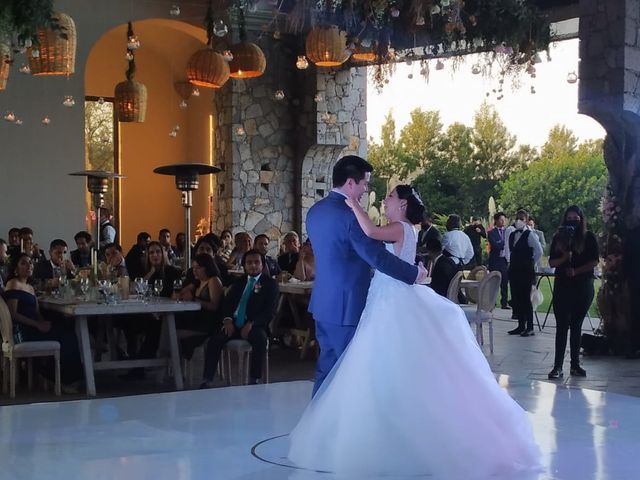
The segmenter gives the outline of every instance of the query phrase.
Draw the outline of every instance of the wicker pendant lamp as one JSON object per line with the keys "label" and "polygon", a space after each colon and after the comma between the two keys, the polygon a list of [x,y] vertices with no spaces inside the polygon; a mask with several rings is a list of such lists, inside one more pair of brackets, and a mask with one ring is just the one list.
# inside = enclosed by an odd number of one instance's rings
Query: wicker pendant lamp
{"label": "wicker pendant lamp", "polygon": [[194,85],[209,88],[217,89],[222,87],[228,81],[230,72],[228,63],[222,55],[213,49],[213,40],[214,36],[213,29],[213,16],[212,3],[210,0],[205,19],[207,34],[207,47],[194,53],[190,58],[187,64],[186,71],[187,80]]}
{"label": "wicker pendant lamp", "polygon": [[336,67],[348,60],[349,56],[346,46],[346,32],[342,31],[336,26],[331,26],[327,27],[317,26],[312,29],[308,34],[305,42],[306,56],[316,65],[322,67]]}
{"label": "wicker pendant lamp", "polygon": [[10,47],[4,43],[0,43],[0,92],[6,88],[7,82],[9,76],[10,66],[9,59],[10,61]]}
{"label": "wicker pendant lamp", "polygon": [[127,43],[128,68],[126,72],[126,80],[116,85],[115,90],[115,108],[119,122],[138,122],[140,123],[145,121],[147,105],[147,90],[145,85],[135,80],[135,56],[134,52],[138,47],[137,42],[131,40],[135,39],[131,22],[128,22]]}
{"label": "wicker pendant lamp", "polygon": [[351,60],[357,62],[373,62],[376,58],[376,50],[373,45],[366,48],[359,44],[358,44],[355,49],[351,55]]}
{"label": "wicker pendant lamp", "polygon": [[244,12],[240,7],[238,20],[239,28],[240,42],[231,47],[233,58],[229,64],[231,77],[240,79],[260,77],[266,69],[266,59],[264,54],[260,47],[253,43],[247,41]]}
{"label": "wicker pendant lamp", "polygon": [[75,24],[72,18],[64,13],[54,12],[52,16],[53,23],[58,26],[55,30],[50,28],[37,30],[37,46],[30,47],[28,53],[29,65],[32,75],[36,76],[41,75],[72,75],[75,71],[75,63],[77,36]]}
{"label": "wicker pendant lamp", "polygon": [[244,41],[230,47],[234,58],[229,64],[230,72],[230,76],[234,78],[254,78],[263,75],[266,68],[266,59],[262,50],[254,43]]}

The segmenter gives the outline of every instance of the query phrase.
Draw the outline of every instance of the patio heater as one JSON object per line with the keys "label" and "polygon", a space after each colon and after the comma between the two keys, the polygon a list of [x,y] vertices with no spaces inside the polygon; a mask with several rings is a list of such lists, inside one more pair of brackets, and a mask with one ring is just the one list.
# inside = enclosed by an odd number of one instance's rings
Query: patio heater
{"label": "patio heater", "polygon": [[96,252],[99,248],[100,234],[100,211],[104,206],[104,195],[108,192],[109,182],[110,179],[115,179],[124,178],[124,176],[113,172],[94,170],[86,170],[84,171],[70,173],[69,176],[82,176],[87,177],[87,188],[92,197],[92,202],[96,212],[96,224],[94,241]]}
{"label": "patio heater", "polygon": [[199,183],[199,176],[217,173],[221,171],[219,167],[206,164],[196,163],[181,163],[158,167],[154,169],[154,173],[165,175],[170,175],[175,177],[176,188],[182,192],[181,203],[184,209],[185,233],[187,243],[185,251],[185,259],[184,270],[187,271],[191,264],[191,220],[192,192],[198,189]]}

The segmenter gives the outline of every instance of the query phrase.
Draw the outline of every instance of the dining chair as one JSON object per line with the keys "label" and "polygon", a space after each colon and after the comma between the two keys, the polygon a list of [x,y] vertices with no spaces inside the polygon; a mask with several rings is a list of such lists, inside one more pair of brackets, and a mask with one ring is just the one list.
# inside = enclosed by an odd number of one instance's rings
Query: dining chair
{"label": "dining chair", "polygon": [[458,296],[460,288],[460,283],[463,277],[463,271],[458,271],[451,280],[447,292],[447,298],[454,303],[459,304],[459,296]]}
{"label": "dining chair", "polygon": [[[240,378],[240,385],[247,385],[249,382],[249,363],[252,352],[252,348],[249,342],[243,339],[234,339],[227,342],[221,354],[220,362],[222,369],[222,375],[226,380],[228,386],[232,385],[232,366],[231,368],[232,353],[235,353],[238,358],[238,374]],[[270,348],[269,341],[267,338],[267,347],[265,353],[265,358],[263,364],[263,383],[269,383],[269,352]]]}
{"label": "dining chair", "polygon": [[476,325],[476,338],[479,344],[483,345],[483,340],[482,323],[487,322],[489,325],[490,351],[493,354],[493,313],[500,288],[501,278],[501,272],[494,271],[487,274],[480,282],[478,289],[478,300],[476,305],[467,305],[461,306],[466,316],[469,323]]}
{"label": "dining chair", "polygon": [[27,359],[28,373],[28,387],[30,392],[33,382],[32,363],[31,359],[35,357],[44,357],[53,356],[55,365],[55,395],[60,397],[61,393],[60,358],[60,343],[56,341],[29,341],[15,344],[13,334],[13,325],[10,312],[7,305],[4,300],[0,296],[0,332],[2,340],[3,393],[7,394],[8,386],[10,391],[10,397],[15,399],[15,390],[18,374],[18,363],[20,359]]}
{"label": "dining chair", "polygon": [[[481,265],[473,268],[470,272],[467,278],[470,280],[481,280],[485,277],[488,272],[487,267]],[[477,303],[477,297],[478,293],[476,288],[466,288],[465,292],[467,299],[472,303]]]}

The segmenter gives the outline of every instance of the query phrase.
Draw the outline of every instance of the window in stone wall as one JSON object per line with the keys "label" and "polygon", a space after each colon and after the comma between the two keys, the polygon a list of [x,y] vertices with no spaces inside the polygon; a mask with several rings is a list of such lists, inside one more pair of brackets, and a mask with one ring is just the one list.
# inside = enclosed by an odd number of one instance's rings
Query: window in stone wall
{"label": "window in stone wall", "polygon": [[[87,96],[85,100],[85,168],[89,170],[99,170],[119,173],[120,168],[118,151],[116,147],[118,143],[118,133],[113,98],[93,97]],[[109,190],[105,197],[105,204],[111,211],[116,228],[118,228],[119,214],[119,182],[112,179],[109,186]],[[93,231],[92,225],[95,221],[95,213],[88,191],[86,197],[87,215],[85,221],[89,232]]]}

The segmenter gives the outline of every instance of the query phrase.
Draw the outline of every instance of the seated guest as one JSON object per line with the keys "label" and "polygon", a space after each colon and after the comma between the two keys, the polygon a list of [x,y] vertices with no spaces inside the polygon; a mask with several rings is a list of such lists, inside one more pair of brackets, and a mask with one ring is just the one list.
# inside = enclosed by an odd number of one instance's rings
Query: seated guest
{"label": "seated guest", "polygon": [[234,242],[235,246],[229,257],[227,262],[227,266],[231,269],[237,270],[241,269],[241,264],[244,254],[252,248],[252,240],[250,235],[246,232],[240,232],[235,235]]}
{"label": "seated guest", "polygon": [[177,257],[182,258],[184,258],[186,253],[186,237],[184,233],[183,232],[179,232],[176,236],[176,244],[174,248]]}
{"label": "seated guest", "polygon": [[182,353],[185,358],[191,358],[194,349],[201,344],[210,336],[220,331],[222,324],[219,309],[223,296],[223,287],[215,261],[211,255],[200,253],[194,259],[193,273],[197,284],[193,293],[193,300],[201,304],[201,310],[194,312],[185,312],[176,316],[176,327],[179,331],[179,336],[182,340],[181,345]]}
{"label": "seated guest", "polygon": [[294,274],[296,265],[298,261],[300,245],[298,233],[291,231],[284,235],[283,244],[283,253],[278,258],[278,263],[280,268],[283,272],[286,271],[293,275]]}
{"label": "seated guest", "polygon": [[177,256],[176,252],[174,248],[171,244],[171,234],[170,229],[164,228],[159,231],[159,242],[166,252],[169,263],[172,263]]}
{"label": "seated guest", "polygon": [[222,242],[223,247],[220,253],[220,257],[226,262],[227,262],[232,251],[234,246],[233,241],[233,236],[231,230],[223,230],[221,233],[220,238]]}
{"label": "seated guest", "polygon": [[50,259],[37,263],[34,269],[34,278],[38,280],[48,280],[55,279],[53,283],[49,282],[50,287],[57,285],[57,279],[62,276],[69,278],[75,277],[76,268],[70,260],[64,258],[67,251],[67,245],[65,241],[61,239],[56,239],[51,242],[49,252]]}
{"label": "seated guest", "polygon": [[127,269],[130,273],[130,277],[134,279],[143,276],[145,272],[144,264],[146,256],[146,250],[148,245],[151,240],[151,236],[146,232],[140,232],[137,236],[137,243],[132,246],[125,258]]}
{"label": "seated guest", "polygon": [[20,229],[15,227],[11,227],[8,232],[8,255],[13,256],[21,252],[20,245]]}
{"label": "seated guest", "polygon": [[256,237],[254,243],[254,249],[258,251],[264,258],[265,262],[264,266],[265,270],[265,274],[272,277],[278,276],[282,272],[277,262],[277,260],[267,254],[268,252],[268,246],[270,241],[269,237],[265,234],[261,234]]}
{"label": "seated guest", "polygon": [[201,388],[207,388],[211,386],[213,381],[221,351],[230,339],[246,339],[252,346],[250,366],[250,384],[258,383],[262,375],[262,368],[267,345],[268,326],[275,314],[278,297],[278,283],[268,276],[262,274],[264,266],[263,257],[257,250],[249,250],[243,255],[242,264],[246,275],[234,283],[225,297],[223,308],[224,317],[222,331],[218,330],[213,331],[206,350],[204,376]]}
{"label": "seated guest", "polygon": [[429,260],[428,270],[431,281],[429,285],[435,292],[446,298],[450,282],[459,270],[451,258],[442,254],[442,245],[439,239],[432,237],[427,239],[424,246]]}
{"label": "seated guest", "polygon": [[8,244],[4,239],[0,239],[0,293],[2,292],[3,288],[6,283],[8,274],[8,265],[9,261],[8,250]]}
{"label": "seated guest", "polygon": [[92,235],[85,231],[79,231],[74,237],[77,248],[70,253],[72,263],[78,267],[83,267],[91,265],[91,255]]}
{"label": "seated guest", "polygon": [[[40,313],[38,302],[33,287],[29,284],[29,280],[33,273],[33,264],[30,256],[25,253],[20,253],[10,259],[9,278],[3,295],[11,313],[14,329],[14,339],[17,344],[26,341],[58,341],[61,346],[61,355],[60,359],[62,383],[68,385],[78,381],[82,375],[82,370],[77,339],[72,329],[64,329],[64,322],[53,322],[45,320]],[[47,378],[53,381],[53,368],[45,368],[40,372]]]}
{"label": "seated guest", "polygon": [[[161,322],[154,318],[149,314],[141,314],[133,316],[129,316],[117,324],[123,330],[127,343],[127,352],[130,358],[154,358],[157,352],[160,338]],[[172,298],[174,281],[180,279],[181,271],[169,264],[164,248],[159,242],[153,241],[148,244],[145,264],[146,270],[144,277],[152,287],[156,281],[162,281],[162,288],[159,297]],[[128,379],[144,379],[144,368],[134,368],[121,378]],[[141,334],[144,338],[138,349],[138,338]]]}
{"label": "seated guest", "polygon": [[35,264],[36,263],[45,259],[45,255],[43,250],[39,248],[39,246],[33,242],[33,230],[28,227],[22,227],[20,230],[20,238],[22,249],[22,251],[30,255]]}
{"label": "seated guest", "polygon": [[293,276],[300,281],[313,281],[315,278],[315,258],[310,239],[307,239],[302,246],[299,253],[299,257]]}
{"label": "seated guest", "polygon": [[449,215],[446,224],[447,231],[442,238],[443,254],[451,258],[458,267],[460,271],[474,259],[474,250],[470,239],[461,229],[461,218],[457,215]]}
{"label": "seated guest", "polygon": [[122,248],[119,244],[114,243],[106,245],[105,249],[105,255],[107,271],[106,273],[110,276],[118,278],[123,277],[128,275],[128,271],[125,259],[123,256]]}

